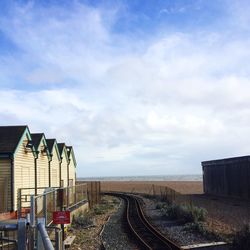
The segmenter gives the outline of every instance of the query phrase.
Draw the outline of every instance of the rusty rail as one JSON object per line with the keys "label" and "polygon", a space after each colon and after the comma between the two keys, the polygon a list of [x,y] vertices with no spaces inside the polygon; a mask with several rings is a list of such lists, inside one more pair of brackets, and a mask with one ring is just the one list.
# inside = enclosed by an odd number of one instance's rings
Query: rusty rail
{"label": "rusty rail", "polygon": [[160,250],[160,249],[169,250],[180,250],[181,248],[167,238],[152,225],[148,221],[145,216],[139,200],[137,196],[121,193],[106,193],[106,194],[119,197],[125,201],[126,207],[126,213],[125,215],[126,223],[130,236],[133,236],[134,241],[143,249],[147,249],[151,250],[155,249]]}

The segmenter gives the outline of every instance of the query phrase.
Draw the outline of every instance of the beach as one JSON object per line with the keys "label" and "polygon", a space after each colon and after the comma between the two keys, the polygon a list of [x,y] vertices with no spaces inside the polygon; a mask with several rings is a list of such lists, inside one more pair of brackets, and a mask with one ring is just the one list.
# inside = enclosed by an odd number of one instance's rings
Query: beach
{"label": "beach", "polygon": [[104,191],[113,191],[130,192],[149,193],[152,191],[152,186],[155,185],[155,186],[168,187],[173,189],[178,192],[182,194],[202,194],[203,192],[203,185],[201,181],[104,181],[102,182],[101,183],[101,190]]}

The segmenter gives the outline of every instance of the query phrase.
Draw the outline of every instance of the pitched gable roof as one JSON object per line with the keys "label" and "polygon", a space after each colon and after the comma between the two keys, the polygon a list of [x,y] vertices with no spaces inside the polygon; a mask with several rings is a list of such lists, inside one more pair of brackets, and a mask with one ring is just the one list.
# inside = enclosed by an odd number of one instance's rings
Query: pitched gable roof
{"label": "pitched gable roof", "polygon": [[43,133],[32,133],[31,135],[33,143],[33,145],[34,145],[36,150],[37,150],[44,135]]}
{"label": "pitched gable roof", "polygon": [[28,127],[26,126],[0,126],[0,153],[2,154],[6,153],[7,154],[13,154],[18,146],[19,143],[25,131]]}
{"label": "pitched gable roof", "polygon": [[72,146],[66,146],[68,155],[69,158],[72,150]]}
{"label": "pitched gable roof", "polygon": [[65,146],[65,143],[59,143],[57,144],[58,146],[60,156],[62,156],[63,150]]}
{"label": "pitched gable roof", "polygon": [[50,158],[51,160],[51,156],[49,152],[46,139],[44,133],[32,133],[31,136],[34,147],[36,151],[36,153],[40,154],[39,153],[40,150],[39,147],[42,142],[44,145],[44,147],[41,152],[46,154],[49,160]]}
{"label": "pitched gable roof", "polygon": [[69,162],[69,159],[66,146],[65,143],[57,143],[59,151],[60,156],[63,157],[63,152],[65,152],[65,157],[66,155],[65,159],[66,157],[67,162]]}
{"label": "pitched gable roof", "polygon": [[66,146],[67,150],[68,158],[71,159],[71,154],[72,156],[72,158],[74,162],[75,168],[77,164],[76,165],[76,161],[73,148],[72,146]]}
{"label": "pitched gable roof", "polygon": [[46,139],[47,144],[49,152],[50,152],[51,155],[52,153],[54,144],[56,141],[56,139]]}
{"label": "pitched gable roof", "polygon": [[55,148],[59,161],[61,161],[61,154],[60,156],[58,145],[56,139],[46,139],[46,141],[49,153],[52,158],[53,156],[53,148],[55,145]]}

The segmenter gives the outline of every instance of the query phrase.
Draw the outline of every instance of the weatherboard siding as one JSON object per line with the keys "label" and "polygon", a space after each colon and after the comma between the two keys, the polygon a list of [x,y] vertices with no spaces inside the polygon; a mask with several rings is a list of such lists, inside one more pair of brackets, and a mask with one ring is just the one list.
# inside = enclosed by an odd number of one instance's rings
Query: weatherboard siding
{"label": "weatherboard siding", "polygon": [[9,159],[0,159],[0,174],[1,172],[0,179],[0,212],[6,212],[11,210],[11,160]]}
{"label": "weatherboard siding", "polygon": [[49,187],[49,165],[48,158],[46,154],[41,152],[41,148],[42,149],[40,146],[39,151],[39,152],[37,160],[37,184],[38,188],[41,187]]}
{"label": "weatherboard siding", "polygon": [[[30,149],[28,150],[25,149],[26,141],[22,142],[17,151],[15,155],[14,162],[14,210],[18,209],[17,208],[17,201],[18,189],[21,188],[35,188],[35,171],[34,160],[34,156]],[[34,190],[30,191],[34,193]],[[26,140],[28,139],[27,137]]]}
{"label": "weatherboard siding", "polygon": [[63,156],[61,166],[61,180],[63,180],[63,187],[67,187],[68,185],[68,175],[67,170],[68,172],[67,168],[68,170],[68,163],[66,157],[64,155],[66,154],[63,154]]}
{"label": "weatherboard siding", "polygon": [[75,186],[75,167],[73,159],[71,159],[69,165],[69,180],[73,180],[73,181],[72,185]]}
{"label": "weatherboard siding", "polygon": [[60,162],[57,156],[56,148],[54,147],[53,146],[52,156],[53,154],[52,159],[50,163],[51,177],[51,187],[59,187],[60,185]]}

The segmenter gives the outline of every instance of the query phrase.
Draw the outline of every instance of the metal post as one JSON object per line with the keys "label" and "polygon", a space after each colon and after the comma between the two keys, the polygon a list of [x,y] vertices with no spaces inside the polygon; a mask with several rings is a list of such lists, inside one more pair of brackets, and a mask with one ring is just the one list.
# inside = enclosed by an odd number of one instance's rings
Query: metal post
{"label": "metal post", "polygon": [[56,250],[62,250],[62,245],[63,247],[62,240],[62,231],[60,230],[56,230],[55,233],[55,237],[56,247],[55,245]]}
{"label": "metal post", "polygon": [[74,202],[76,205],[77,201],[77,189],[75,185],[74,187]]}
{"label": "metal post", "polygon": [[67,187],[66,190],[68,191],[66,193],[67,197],[66,195],[67,200],[66,198],[67,206],[66,208],[70,207],[69,206],[69,198],[70,192],[69,191],[69,187]]}
{"label": "metal post", "polygon": [[45,225],[47,225],[47,195],[45,194],[43,194],[43,213],[45,221]]}
{"label": "metal post", "polygon": [[[59,201],[60,207],[60,211],[64,211],[64,201],[63,203],[64,199],[64,196],[65,188],[60,188],[62,189],[58,189],[59,195]],[[62,234],[62,238],[64,243],[65,237],[64,226],[65,225],[61,224]]]}
{"label": "metal post", "polygon": [[46,230],[45,225],[45,218],[38,218],[37,231],[38,231],[37,246],[37,250],[54,250],[54,248]]}
{"label": "metal post", "polygon": [[26,250],[26,219],[22,218],[18,220],[18,250]]}
{"label": "metal post", "polygon": [[26,217],[27,224],[30,224],[30,213],[28,213],[27,212]]}
{"label": "metal post", "polygon": [[21,189],[18,189],[18,218],[21,218],[22,211],[21,198]]}
{"label": "metal post", "polygon": [[53,193],[53,199],[54,211],[58,210],[57,209],[57,201],[56,203],[57,199],[57,195],[56,197],[57,193],[57,192],[56,189]]}
{"label": "metal post", "polygon": [[35,209],[36,211],[35,204],[35,196],[33,195],[31,195],[31,198],[30,203],[31,201],[30,208],[31,208],[30,213],[30,222],[31,226],[35,226]]}

